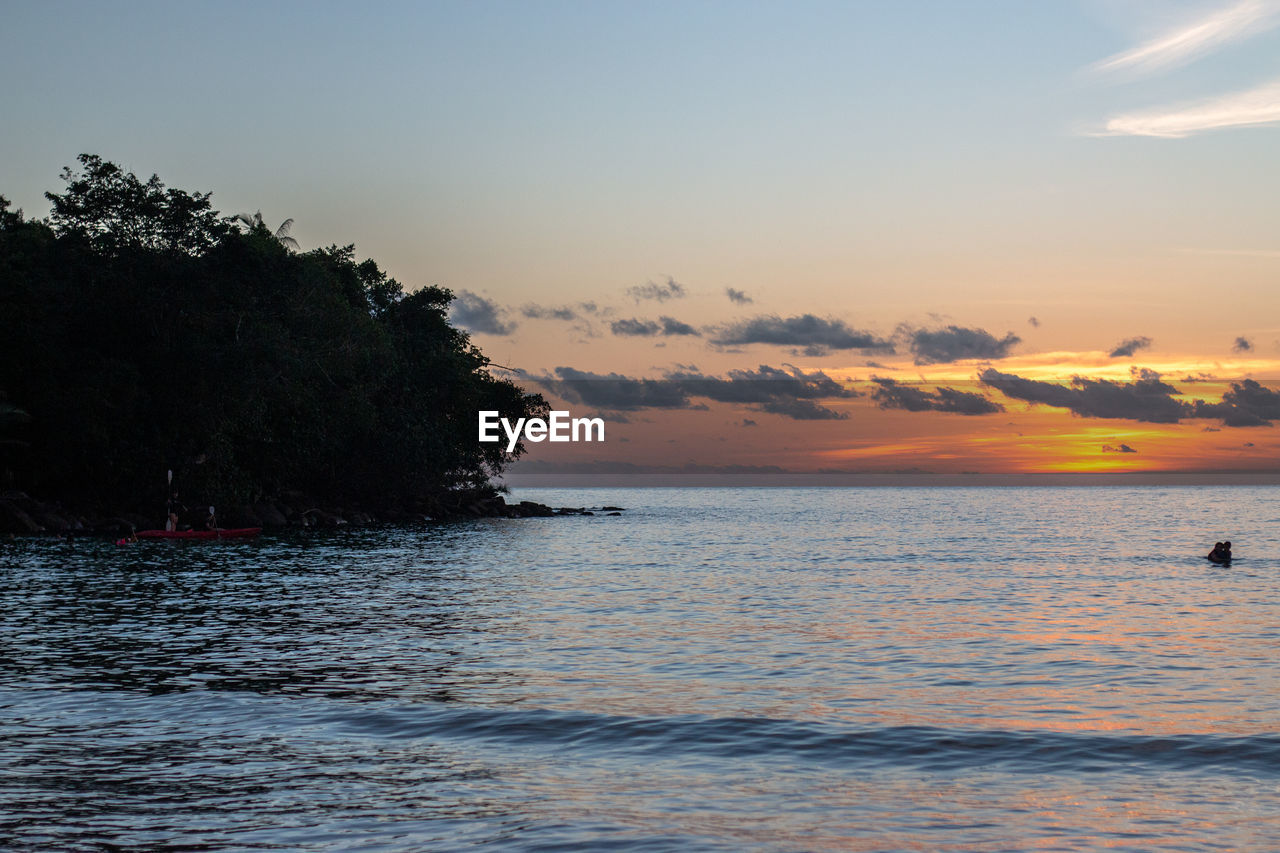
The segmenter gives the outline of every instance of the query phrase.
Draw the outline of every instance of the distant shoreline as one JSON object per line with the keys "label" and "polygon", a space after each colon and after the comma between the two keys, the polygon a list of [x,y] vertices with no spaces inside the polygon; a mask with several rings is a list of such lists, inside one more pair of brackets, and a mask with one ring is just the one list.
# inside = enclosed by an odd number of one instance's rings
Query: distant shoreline
{"label": "distant shoreline", "polygon": [[606,487],[617,488],[813,487],[852,488],[861,487],[1080,487],[1239,486],[1280,486],[1280,472],[1161,472],[1115,473],[941,474],[750,472],[652,471],[591,473],[582,471],[557,473],[544,471],[522,475],[516,471],[508,471],[501,480],[513,489]]}

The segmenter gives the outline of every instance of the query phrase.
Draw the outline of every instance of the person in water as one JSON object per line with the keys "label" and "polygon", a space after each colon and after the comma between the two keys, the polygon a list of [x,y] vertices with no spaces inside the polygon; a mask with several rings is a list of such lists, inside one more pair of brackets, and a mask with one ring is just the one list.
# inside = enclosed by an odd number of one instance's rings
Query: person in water
{"label": "person in water", "polygon": [[1232,557],[1230,541],[1216,542],[1213,549],[1206,557],[1211,561],[1217,563],[1225,563],[1230,561]]}

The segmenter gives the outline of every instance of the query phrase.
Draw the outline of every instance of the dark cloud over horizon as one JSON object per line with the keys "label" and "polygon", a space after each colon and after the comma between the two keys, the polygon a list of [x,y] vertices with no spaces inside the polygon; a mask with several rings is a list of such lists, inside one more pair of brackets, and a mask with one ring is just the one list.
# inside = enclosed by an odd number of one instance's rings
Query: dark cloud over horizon
{"label": "dark cloud over horizon", "polygon": [[545,388],[571,402],[606,410],[629,411],[645,408],[681,409],[706,408],[693,403],[695,397],[721,403],[753,406],[755,411],[774,413],[797,420],[844,419],[848,415],[822,406],[816,400],[858,397],[859,393],[840,384],[821,371],[805,372],[795,367],[779,368],[762,365],[757,370],[730,370],[723,378],[690,371],[672,371],[658,379],[637,379],[613,373],[600,374],[557,366],[554,376],[532,377]]}
{"label": "dark cloud over horizon", "polygon": [[518,324],[514,321],[505,321],[506,310],[492,301],[470,291],[462,290],[457,293],[450,309],[450,319],[454,325],[470,331],[498,335],[509,335],[515,331]]}
{"label": "dark cloud over horizon", "polygon": [[1123,443],[1117,446],[1105,445],[1102,446],[1102,452],[1129,453],[1137,453],[1138,451],[1130,446]]}
{"label": "dark cloud over horizon", "polygon": [[1251,379],[1234,382],[1219,402],[1176,400],[1179,390],[1164,382],[1157,372],[1147,369],[1134,369],[1135,380],[1127,383],[1077,376],[1066,386],[1044,381],[1027,379],[990,368],[980,374],[980,382],[1014,399],[1066,409],[1079,416],[1131,420],[1154,423],[1179,423],[1183,418],[1220,420],[1226,427],[1250,427],[1269,426],[1280,417],[1280,394]]}
{"label": "dark cloud over horizon", "polygon": [[1078,415],[1087,417],[1118,418],[1157,423],[1175,423],[1187,414],[1186,404],[1171,397],[1179,392],[1151,372],[1133,382],[1128,383],[1074,376],[1069,386],[1044,381],[1027,379],[988,368],[979,375],[980,382],[1012,398],[1067,409]]}
{"label": "dark cloud over horizon", "polygon": [[1149,348],[1153,342],[1151,338],[1144,336],[1138,336],[1127,339],[1116,345],[1109,353],[1109,357],[1113,358],[1124,357],[1132,357],[1137,350]]}
{"label": "dark cloud over horizon", "polygon": [[903,384],[893,378],[873,377],[871,381],[878,386],[870,396],[882,409],[900,409],[914,412],[932,411],[965,415],[981,415],[1004,411],[1004,407],[981,394],[963,391],[947,387],[940,387],[931,392]]}
{"label": "dark cloud over horizon", "polygon": [[1007,357],[1011,348],[1021,342],[1020,338],[1010,331],[1002,340],[983,329],[949,325],[943,328],[932,329],[900,327],[899,332],[907,339],[916,364],[948,363],[968,359],[998,360]]}
{"label": "dark cloud over horizon", "polygon": [[822,318],[812,314],[784,318],[777,315],[761,315],[726,325],[710,340],[715,346],[726,347],[761,344],[795,347],[808,355],[821,355],[833,350],[874,350],[894,353],[892,342],[876,337],[872,332],[853,329],[843,321],[832,317]]}
{"label": "dark cloud over horizon", "polygon": [[1232,351],[1239,353],[1249,352],[1253,350],[1254,346],[1252,342],[1244,336],[1238,336],[1235,340],[1232,347]]}
{"label": "dark cloud over horizon", "polygon": [[1193,417],[1219,418],[1226,427],[1242,427],[1270,426],[1272,421],[1280,420],[1280,394],[1265,387],[1250,378],[1231,385],[1231,389],[1223,394],[1222,401],[1215,403],[1196,401],[1193,407]]}
{"label": "dark cloud over horizon", "polygon": [[656,379],[638,379],[615,373],[602,374],[561,366],[554,369],[554,376],[529,377],[550,391],[570,401],[600,409],[618,411],[634,411],[647,408],[670,409],[692,408],[688,394],[678,384]]}
{"label": "dark cloud over horizon", "polygon": [[726,287],[725,291],[728,298],[733,303],[742,305],[747,304],[752,304],[755,300],[743,291],[730,287]]}

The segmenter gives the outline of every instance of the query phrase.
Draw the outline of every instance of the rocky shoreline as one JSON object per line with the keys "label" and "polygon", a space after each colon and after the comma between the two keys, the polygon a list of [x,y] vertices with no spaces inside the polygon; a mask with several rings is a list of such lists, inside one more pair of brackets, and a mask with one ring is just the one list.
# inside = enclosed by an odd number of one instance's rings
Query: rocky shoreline
{"label": "rocky shoreline", "polygon": [[[483,518],[526,518],[564,516],[622,515],[622,507],[554,507],[530,501],[508,502],[501,494],[479,490],[447,491],[413,501],[408,507],[369,508],[354,504],[346,506],[321,501],[301,492],[285,492],[278,499],[251,504],[218,508],[218,524],[224,528],[260,527],[265,530],[324,529],[377,525],[446,522]],[[164,513],[81,511],[65,508],[61,502],[39,500],[19,491],[0,492],[0,535],[72,535],[127,536],[135,531],[164,528]],[[197,526],[200,518],[180,513],[180,527]]]}

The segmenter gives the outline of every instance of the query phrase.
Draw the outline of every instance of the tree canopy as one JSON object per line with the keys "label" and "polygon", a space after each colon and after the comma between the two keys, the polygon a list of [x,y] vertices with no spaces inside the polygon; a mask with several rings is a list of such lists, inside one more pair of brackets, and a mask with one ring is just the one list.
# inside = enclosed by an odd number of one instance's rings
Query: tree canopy
{"label": "tree canopy", "polygon": [[208,194],[166,188],[155,175],[146,181],[95,155],[81,155],[79,170],[64,170],[65,192],[47,194],[54,207],[47,221],[27,221],[0,196],[0,401],[13,416],[0,423],[0,467],[10,484],[62,499],[130,507],[154,505],[164,471],[172,469],[193,501],[248,502],[294,488],[327,498],[389,505],[440,490],[484,484],[511,459],[501,445],[477,442],[476,411],[491,408],[514,420],[545,412],[546,402],[488,371],[489,361],[447,317],[451,291],[431,285],[409,293],[372,260],[357,260],[352,245],[296,253],[257,217],[221,217]]}

